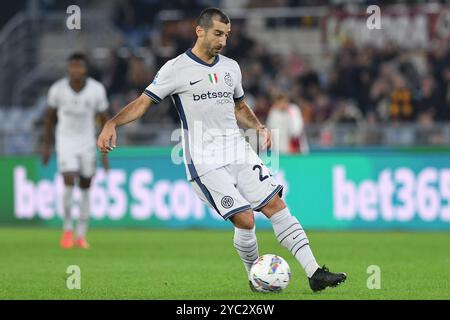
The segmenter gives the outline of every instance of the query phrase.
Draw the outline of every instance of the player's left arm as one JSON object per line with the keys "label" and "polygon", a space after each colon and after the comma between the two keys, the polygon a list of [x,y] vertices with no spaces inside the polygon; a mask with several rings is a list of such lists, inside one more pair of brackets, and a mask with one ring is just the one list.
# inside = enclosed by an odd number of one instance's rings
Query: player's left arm
{"label": "player's left arm", "polygon": [[269,130],[261,123],[252,110],[248,105],[244,99],[243,99],[235,103],[235,113],[237,121],[241,124],[248,128],[255,129],[257,134],[262,134],[264,142],[262,148],[265,149],[270,149],[272,144],[272,138]]}

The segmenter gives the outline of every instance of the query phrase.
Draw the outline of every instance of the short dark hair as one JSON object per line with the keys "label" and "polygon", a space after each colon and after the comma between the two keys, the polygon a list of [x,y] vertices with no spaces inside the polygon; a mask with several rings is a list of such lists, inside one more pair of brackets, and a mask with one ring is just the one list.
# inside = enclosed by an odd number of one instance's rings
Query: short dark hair
{"label": "short dark hair", "polygon": [[230,23],[230,19],[226,13],[219,9],[214,7],[210,7],[208,8],[207,8],[202,11],[197,19],[197,26],[200,26],[206,30],[210,28],[213,25],[212,20],[217,17],[219,21],[225,24],[226,24]]}
{"label": "short dark hair", "polygon": [[80,52],[76,52],[74,53],[73,53],[68,57],[67,62],[70,62],[74,60],[81,60],[85,62],[87,66],[88,62],[88,60],[86,55]]}

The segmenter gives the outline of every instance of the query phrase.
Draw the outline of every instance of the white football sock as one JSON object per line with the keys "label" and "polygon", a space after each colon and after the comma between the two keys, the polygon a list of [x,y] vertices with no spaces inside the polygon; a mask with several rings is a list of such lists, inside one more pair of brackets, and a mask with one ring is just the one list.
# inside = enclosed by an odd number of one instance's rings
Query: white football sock
{"label": "white football sock", "polygon": [[87,232],[89,217],[90,212],[89,193],[89,189],[81,189],[80,211],[80,213],[77,225],[77,237],[85,237]]}
{"label": "white football sock", "polygon": [[73,229],[73,225],[71,216],[72,198],[74,186],[67,186],[67,184],[64,188],[63,199],[63,230],[66,231],[72,231]]}
{"label": "white football sock", "polygon": [[255,227],[252,229],[242,229],[235,227],[235,231],[233,241],[234,246],[242,261],[248,273],[253,263],[259,256],[258,251],[258,245],[255,231]]}
{"label": "white football sock", "polygon": [[296,217],[292,216],[288,208],[287,207],[276,213],[270,218],[277,240],[292,253],[302,266],[308,277],[311,277],[319,267],[309,245],[309,241],[304,230]]}

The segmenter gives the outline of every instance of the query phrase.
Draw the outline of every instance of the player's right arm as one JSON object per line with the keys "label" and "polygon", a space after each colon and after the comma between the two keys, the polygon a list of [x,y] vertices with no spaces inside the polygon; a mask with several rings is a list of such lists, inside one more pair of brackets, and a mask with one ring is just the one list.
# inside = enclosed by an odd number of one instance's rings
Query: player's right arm
{"label": "player's right arm", "polygon": [[124,108],[114,117],[106,123],[97,141],[98,148],[103,152],[111,152],[116,145],[116,127],[120,126],[140,118],[152,104],[157,104],[166,97],[175,92],[177,80],[176,77],[176,73],[173,66],[173,60],[170,60],[163,65],[149,86],[145,90],[143,94]]}
{"label": "player's right arm", "polygon": [[116,127],[126,124],[135,120],[141,117],[148,109],[154,102],[147,95],[143,94],[142,95],[130,103],[126,106],[116,115],[111,119],[107,121],[102,130],[98,138],[97,143],[98,148],[103,152],[106,153],[113,150],[116,145]]}

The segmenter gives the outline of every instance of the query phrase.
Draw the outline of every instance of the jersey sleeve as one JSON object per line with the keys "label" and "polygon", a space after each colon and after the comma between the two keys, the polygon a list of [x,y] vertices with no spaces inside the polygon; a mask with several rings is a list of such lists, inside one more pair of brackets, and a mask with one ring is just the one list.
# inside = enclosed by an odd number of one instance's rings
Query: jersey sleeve
{"label": "jersey sleeve", "polygon": [[164,98],[173,94],[176,88],[176,76],[171,61],[167,61],[161,68],[158,72],[150,85],[145,89],[144,93],[149,97],[156,103],[161,102]]}
{"label": "jersey sleeve", "polygon": [[245,95],[244,92],[242,85],[242,77],[241,70],[238,64],[236,62],[237,67],[237,71],[238,75],[237,83],[234,89],[234,93],[233,97],[235,102],[238,102],[243,100]]}
{"label": "jersey sleeve", "polygon": [[58,92],[56,84],[53,84],[50,88],[47,97],[47,105],[52,108],[56,109],[58,106],[58,99],[57,94]]}
{"label": "jersey sleeve", "polygon": [[100,85],[99,90],[97,106],[95,107],[97,107],[96,111],[99,112],[103,112],[107,110],[109,105],[108,101],[107,96],[106,90],[103,85]]}

